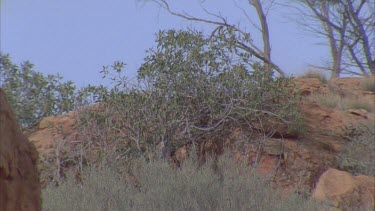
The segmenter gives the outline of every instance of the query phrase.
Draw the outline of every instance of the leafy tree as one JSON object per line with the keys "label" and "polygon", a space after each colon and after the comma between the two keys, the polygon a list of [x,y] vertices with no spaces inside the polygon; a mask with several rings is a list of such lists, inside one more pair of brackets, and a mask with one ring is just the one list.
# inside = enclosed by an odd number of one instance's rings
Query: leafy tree
{"label": "leafy tree", "polygon": [[[118,132],[116,139],[127,143],[139,152],[154,151],[158,147],[162,146],[161,156],[166,156],[174,148],[189,143],[198,143],[206,139],[222,136],[233,127],[246,127],[250,130],[260,130],[271,136],[279,131],[263,128],[261,124],[271,120],[291,130],[295,129],[300,126],[299,115],[296,105],[296,97],[293,93],[294,88],[289,78],[277,78],[269,80],[272,76],[272,72],[266,71],[264,66],[257,63],[250,65],[248,61],[249,57],[248,53],[236,51],[234,46],[227,42],[227,37],[205,37],[202,33],[193,30],[185,31],[168,30],[159,32],[157,36],[157,48],[149,49],[143,63],[138,72],[138,84],[133,86],[124,78],[114,77],[116,94],[110,97],[107,102],[111,117],[105,122],[111,124],[111,129]],[[118,68],[117,72],[122,72]]]}
{"label": "leafy tree", "polygon": [[10,54],[0,54],[0,87],[4,90],[13,109],[21,125],[25,127],[38,122],[44,117],[62,114],[73,110],[83,104],[87,105],[98,100],[99,94],[102,98],[105,94],[106,88],[102,86],[98,87],[93,86],[89,86],[77,91],[77,88],[72,81],[66,81],[65,83],[60,75],[48,75],[46,76],[41,73],[34,70],[34,65],[28,61],[24,62],[19,65],[14,64],[11,60]]}

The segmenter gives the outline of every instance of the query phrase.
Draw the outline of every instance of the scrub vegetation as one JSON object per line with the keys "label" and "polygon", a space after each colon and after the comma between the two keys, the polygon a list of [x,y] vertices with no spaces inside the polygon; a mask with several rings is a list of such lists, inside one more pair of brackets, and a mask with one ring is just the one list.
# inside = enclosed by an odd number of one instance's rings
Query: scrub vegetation
{"label": "scrub vegetation", "polygon": [[137,179],[137,185],[132,184],[124,179],[116,170],[114,165],[103,165],[97,168],[87,169],[82,176],[85,180],[79,185],[74,177],[70,177],[58,187],[50,185],[43,192],[43,210],[71,210],[85,210],[89,211],[102,210],[230,210],[320,210],[321,206],[317,203],[292,194],[288,197],[282,199],[282,192],[275,188],[270,186],[266,179],[258,176],[251,167],[237,162],[226,153],[217,160],[209,159],[204,163],[200,165],[196,156],[192,155],[177,169],[172,168],[167,162],[159,159],[147,161],[141,158],[132,161],[129,170]]}

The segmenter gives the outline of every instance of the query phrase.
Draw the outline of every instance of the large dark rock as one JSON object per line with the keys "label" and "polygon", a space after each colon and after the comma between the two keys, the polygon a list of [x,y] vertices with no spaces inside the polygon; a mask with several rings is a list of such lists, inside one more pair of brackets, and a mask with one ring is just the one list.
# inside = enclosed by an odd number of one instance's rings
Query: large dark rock
{"label": "large dark rock", "polygon": [[15,115],[6,98],[4,91],[0,88],[0,211],[26,211],[41,210],[41,192],[37,165],[38,153],[35,147],[22,133],[16,119]]}

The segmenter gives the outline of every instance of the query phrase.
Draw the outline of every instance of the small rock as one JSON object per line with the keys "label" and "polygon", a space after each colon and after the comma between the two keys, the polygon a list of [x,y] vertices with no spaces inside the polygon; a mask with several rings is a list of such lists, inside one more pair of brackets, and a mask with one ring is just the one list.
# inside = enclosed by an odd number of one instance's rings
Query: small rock
{"label": "small rock", "polygon": [[348,113],[358,116],[359,116],[363,117],[367,119],[367,116],[368,112],[364,109],[348,109]]}

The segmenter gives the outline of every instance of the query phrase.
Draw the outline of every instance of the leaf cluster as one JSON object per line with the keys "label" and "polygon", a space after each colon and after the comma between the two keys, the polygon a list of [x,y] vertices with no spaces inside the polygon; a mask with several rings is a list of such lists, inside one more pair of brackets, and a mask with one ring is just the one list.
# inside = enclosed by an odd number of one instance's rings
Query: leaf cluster
{"label": "leaf cluster", "polygon": [[25,127],[29,126],[38,122],[44,117],[62,114],[73,110],[81,106],[94,103],[103,99],[107,92],[106,88],[102,86],[88,86],[78,90],[75,84],[71,81],[63,81],[63,77],[59,75],[46,75],[34,70],[34,66],[31,62],[27,61],[17,65],[12,62],[9,54],[0,54],[0,87],[4,90],[17,118],[22,126]]}

